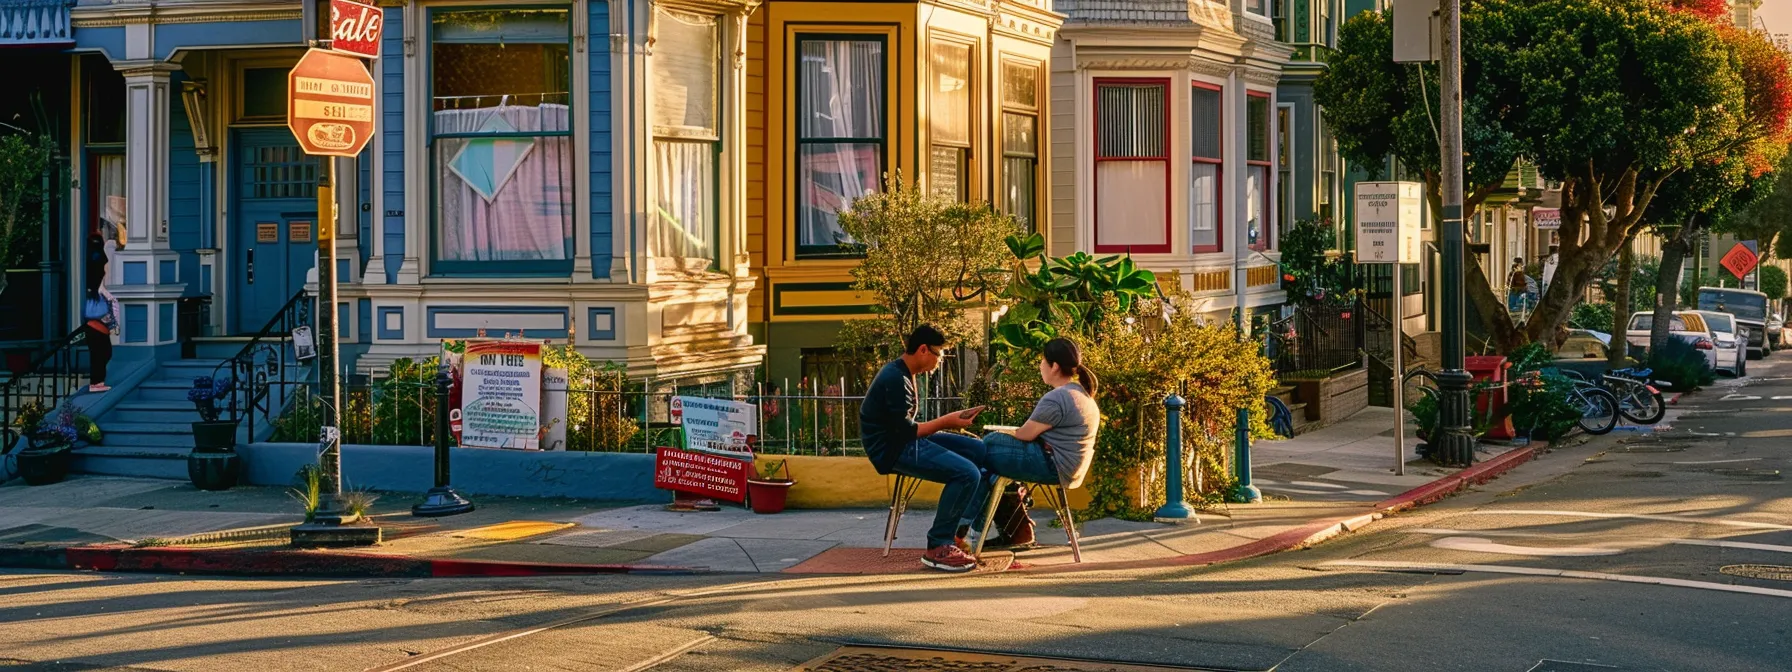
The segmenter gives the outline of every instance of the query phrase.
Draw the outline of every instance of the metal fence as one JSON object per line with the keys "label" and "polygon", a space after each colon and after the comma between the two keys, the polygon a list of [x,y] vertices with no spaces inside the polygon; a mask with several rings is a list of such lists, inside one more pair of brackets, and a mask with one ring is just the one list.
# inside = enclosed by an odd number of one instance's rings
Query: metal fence
{"label": "metal fence", "polygon": [[[611,387],[570,387],[564,417],[544,419],[543,448],[574,451],[646,453],[660,446],[682,446],[682,431],[671,413],[676,390],[692,388],[671,380],[626,381]],[[759,416],[759,453],[782,455],[863,455],[858,416],[864,395],[844,392],[844,380],[824,387],[819,382],[805,381],[808,388],[785,394],[785,385],[757,383],[750,394],[689,396],[727,397],[756,405]],[[370,376],[347,376],[343,387],[342,442],[348,445],[434,445],[438,396],[434,380],[423,380],[420,367],[406,375],[376,379]],[[317,442],[325,410],[315,381],[298,383],[292,403],[275,422],[273,442]],[[917,418],[923,421],[966,408],[965,399],[955,397],[923,397]],[[981,424],[1016,425],[1025,420],[988,412],[978,417]],[[919,389],[930,388],[923,380]]]}
{"label": "metal fence", "polygon": [[1278,377],[1326,376],[1335,372],[1360,366],[1362,362],[1361,352],[1365,346],[1363,309],[1360,303],[1355,302],[1346,306],[1309,305],[1297,307],[1292,315],[1271,324],[1266,343],[1266,352]]}

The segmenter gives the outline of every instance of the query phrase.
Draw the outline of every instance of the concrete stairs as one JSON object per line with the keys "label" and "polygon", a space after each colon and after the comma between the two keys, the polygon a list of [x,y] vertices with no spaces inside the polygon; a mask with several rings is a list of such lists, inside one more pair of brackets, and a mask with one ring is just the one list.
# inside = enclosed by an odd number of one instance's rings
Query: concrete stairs
{"label": "concrete stairs", "polygon": [[176,479],[188,479],[186,459],[193,447],[191,423],[200,421],[201,417],[186,396],[196,377],[212,376],[226,360],[241,350],[247,339],[197,339],[194,351],[198,358],[163,361],[149,377],[133,389],[115,406],[95,419],[103,433],[102,445],[85,447],[74,452],[73,472],[93,474]]}
{"label": "concrete stairs", "polygon": [[1293,428],[1296,436],[1311,431],[1319,426],[1320,422],[1309,419],[1307,411],[1308,403],[1300,399],[1297,388],[1290,386],[1279,386],[1272,391],[1270,395],[1279,399],[1288,407],[1293,418]]}

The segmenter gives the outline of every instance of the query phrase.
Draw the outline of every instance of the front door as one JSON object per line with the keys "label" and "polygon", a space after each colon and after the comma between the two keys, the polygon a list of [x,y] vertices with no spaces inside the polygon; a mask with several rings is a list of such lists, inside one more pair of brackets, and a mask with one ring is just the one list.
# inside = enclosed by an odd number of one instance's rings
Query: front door
{"label": "front door", "polygon": [[235,164],[233,234],[229,252],[234,294],[233,331],[238,334],[256,334],[304,285],[307,275],[315,263],[317,217],[316,190],[320,161],[303,153],[286,128],[237,130],[234,145]]}

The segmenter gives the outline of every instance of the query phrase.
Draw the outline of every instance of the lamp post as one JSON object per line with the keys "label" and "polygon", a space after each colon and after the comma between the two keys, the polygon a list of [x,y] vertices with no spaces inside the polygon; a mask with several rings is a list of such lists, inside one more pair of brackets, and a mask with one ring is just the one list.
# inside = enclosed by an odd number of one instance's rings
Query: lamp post
{"label": "lamp post", "polygon": [[1181,412],[1186,400],[1173,393],[1163,401],[1166,413],[1166,503],[1153,514],[1155,522],[1180,523],[1199,522],[1197,516],[1185,501],[1182,457]]}
{"label": "lamp post", "polygon": [[450,433],[449,412],[449,400],[452,381],[452,374],[448,364],[444,363],[439,366],[436,382],[435,453],[434,487],[426,493],[425,501],[413,507],[413,515],[421,517],[437,517],[461,514],[474,511],[475,505],[454,491],[450,484],[450,452],[448,442]]}
{"label": "lamp post", "polygon": [[1465,369],[1463,261],[1464,249],[1464,182],[1461,44],[1461,0],[1442,0],[1441,104],[1442,220],[1441,224],[1442,270],[1442,371],[1438,372],[1440,445],[1437,453],[1444,464],[1466,466],[1473,462],[1475,441],[1470,428],[1470,387],[1473,377]]}

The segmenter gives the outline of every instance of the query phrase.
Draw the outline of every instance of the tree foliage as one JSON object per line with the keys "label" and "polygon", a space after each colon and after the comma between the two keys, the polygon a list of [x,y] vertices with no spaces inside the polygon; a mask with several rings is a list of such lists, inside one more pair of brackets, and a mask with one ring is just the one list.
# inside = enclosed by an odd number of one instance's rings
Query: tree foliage
{"label": "tree foliage", "polygon": [[[10,269],[20,262],[26,248],[34,241],[40,227],[41,209],[45,195],[42,191],[42,180],[57,152],[57,144],[47,135],[24,133],[0,134],[0,270]],[[4,289],[4,277],[0,275],[0,290]]]}
{"label": "tree foliage", "polygon": [[[1709,3],[1665,3],[1661,0],[1471,0],[1464,2],[1464,147],[1467,169],[1465,213],[1471,213],[1521,158],[1563,187],[1563,223],[1556,276],[1525,325],[1517,325],[1472,255],[1464,259],[1468,293],[1493,340],[1507,349],[1551,335],[1569,318],[1574,305],[1617,249],[1657,220],[1647,216],[1658,195],[1691,212],[1706,211],[1762,175],[1762,159],[1776,160],[1784,151],[1786,97],[1781,94],[1784,56],[1759,49],[1759,36],[1721,29],[1695,12]],[[1387,153],[1424,177],[1436,207],[1438,151],[1431,119],[1436,106],[1434,67],[1391,63],[1391,22],[1387,13],[1366,13],[1351,19],[1342,31],[1339,54],[1315,88],[1348,159],[1375,167]]]}
{"label": "tree foliage", "polygon": [[1788,293],[1788,275],[1784,269],[1777,265],[1765,264],[1760,267],[1758,288],[1771,300],[1777,301],[1785,299]]}

